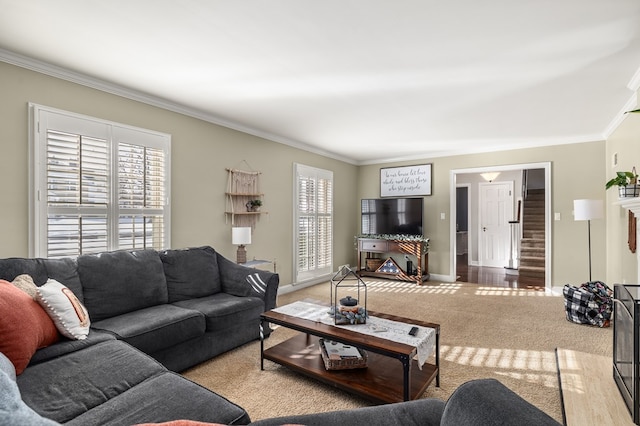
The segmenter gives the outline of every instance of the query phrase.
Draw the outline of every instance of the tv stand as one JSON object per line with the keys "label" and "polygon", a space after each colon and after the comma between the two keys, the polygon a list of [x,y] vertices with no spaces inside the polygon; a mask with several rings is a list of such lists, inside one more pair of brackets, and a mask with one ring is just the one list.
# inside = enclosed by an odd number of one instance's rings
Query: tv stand
{"label": "tv stand", "polygon": [[[427,246],[424,241],[419,241],[388,239],[362,238],[358,238],[358,250],[357,271],[358,275],[405,281],[415,282],[419,285],[428,280],[430,276],[428,272],[428,251]],[[366,268],[362,269],[362,255],[364,252],[368,257],[370,253],[399,253],[411,255],[417,258],[415,275],[410,275],[400,267],[400,271],[396,274],[371,271]]]}

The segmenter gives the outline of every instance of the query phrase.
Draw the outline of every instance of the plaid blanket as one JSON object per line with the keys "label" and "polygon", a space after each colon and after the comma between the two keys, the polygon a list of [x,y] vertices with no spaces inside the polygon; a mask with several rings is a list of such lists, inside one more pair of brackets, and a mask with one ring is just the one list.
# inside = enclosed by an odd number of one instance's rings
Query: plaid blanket
{"label": "plaid blanket", "polygon": [[580,324],[587,324],[602,327],[608,327],[610,323],[612,308],[612,298],[613,292],[605,283],[598,281],[586,282],[579,287],[566,284],[563,289],[564,301],[566,313],[566,317],[568,321]]}

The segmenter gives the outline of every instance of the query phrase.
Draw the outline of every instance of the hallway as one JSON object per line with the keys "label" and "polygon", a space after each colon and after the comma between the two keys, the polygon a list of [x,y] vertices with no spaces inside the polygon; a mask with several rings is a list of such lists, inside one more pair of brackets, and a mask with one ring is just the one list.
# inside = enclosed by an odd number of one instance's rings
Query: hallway
{"label": "hallway", "polygon": [[505,273],[505,268],[489,267],[481,267],[468,265],[467,255],[457,255],[457,265],[456,269],[457,281],[477,284],[482,285],[489,285],[497,287],[531,289],[544,291],[545,285],[543,278],[520,277],[517,275],[510,275]]}

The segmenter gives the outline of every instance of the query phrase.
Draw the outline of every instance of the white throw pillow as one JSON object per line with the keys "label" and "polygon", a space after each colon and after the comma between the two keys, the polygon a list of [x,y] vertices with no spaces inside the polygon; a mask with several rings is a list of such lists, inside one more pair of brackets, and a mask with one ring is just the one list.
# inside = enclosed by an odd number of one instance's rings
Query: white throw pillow
{"label": "white throw pillow", "polygon": [[45,284],[37,288],[37,301],[45,310],[49,315],[62,335],[71,339],[82,340],[86,338],[89,332],[90,324],[89,314],[84,306],[70,289],[53,279],[49,279]]}

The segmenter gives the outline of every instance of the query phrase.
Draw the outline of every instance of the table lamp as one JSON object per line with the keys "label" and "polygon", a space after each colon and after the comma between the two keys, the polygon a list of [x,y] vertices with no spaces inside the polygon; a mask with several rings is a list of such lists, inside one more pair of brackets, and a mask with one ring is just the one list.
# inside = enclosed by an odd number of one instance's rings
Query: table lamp
{"label": "table lamp", "polygon": [[604,217],[603,201],[601,200],[577,199],[579,200],[574,200],[574,220],[578,221],[585,220],[588,222],[588,238],[589,260],[589,281],[592,282],[591,267],[591,250],[590,227],[590,220],[595,219],[599,219]]}
{"label": "table lamp", "polygon": [[238,245],[236,262],[240,264],[242,263],[246,263],[247,259],[246,254],[245,244],[251,244],[251,227],[232,227],[232,244]]}

